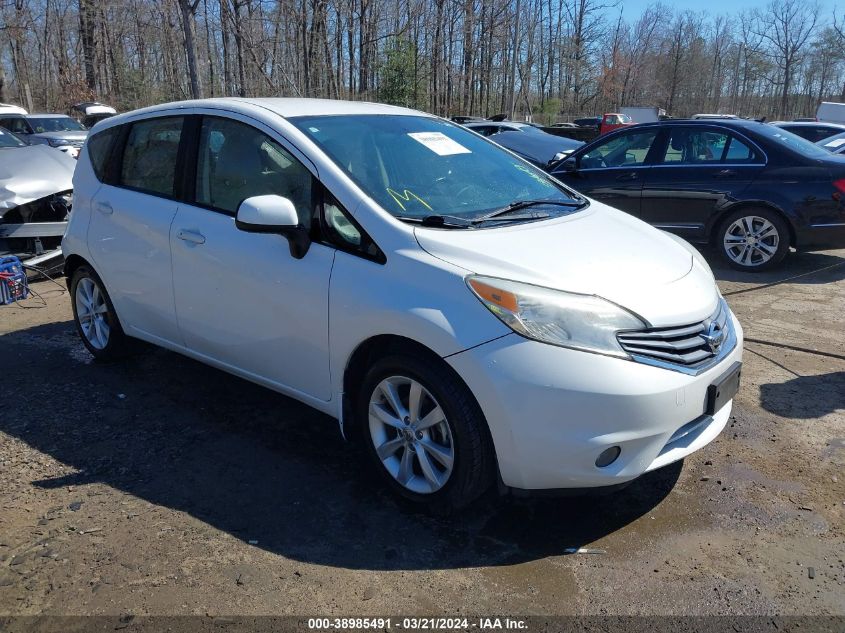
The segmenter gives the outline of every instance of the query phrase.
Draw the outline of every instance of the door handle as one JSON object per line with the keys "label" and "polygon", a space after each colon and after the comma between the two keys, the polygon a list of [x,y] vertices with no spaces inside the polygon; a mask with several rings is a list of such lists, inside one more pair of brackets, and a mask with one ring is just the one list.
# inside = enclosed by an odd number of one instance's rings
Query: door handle
{"label": "door handle", "polygon": [[734,176],[738,173],[734,170],[728,169],[724,169],[714,174],[714,178],[725,178]]}
{"label": "door handle", "polygon": [[95,208],[100,212],[104,214],[109,215],[113,214],[114,210],[110,203],[105,201],[99,201],[95,203]]}
{"label": "door handle", "polygon": [[206,241],[205,237],[201,234],[196,232],[184,230],[179,230],[177,233],[177,237],[181,240],[192,243],[197,244],[202,244]]}
{"label": "door handle", "polygon": [[635,180],[639,177],[638,176],[636,172],[632,172],[625,174],[621,175],[616,178],[617,181],[631,181]]}

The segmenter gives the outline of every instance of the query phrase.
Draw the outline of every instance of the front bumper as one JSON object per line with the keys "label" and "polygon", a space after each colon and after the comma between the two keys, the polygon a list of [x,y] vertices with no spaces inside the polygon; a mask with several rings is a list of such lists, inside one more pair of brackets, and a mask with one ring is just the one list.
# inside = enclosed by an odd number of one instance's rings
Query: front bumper
{"label": "front bumper", "polygon": [[[727,424],[732,403],[728,403],[709,417],[704,417],[708,387],[742,357],[742,329],[732,313],[730,317],[736,336],[736,347],[717,364],[696,376],[626,360],[547,345],[512,334],[446,358],[475,395],[487,419],[497,456],[501,479],[506,486],[527,490],[604,487],[622,484],[652,470],[681,459],[711,442]],[[622,447],[619,457],[607,467],[596,467],[595,462],[601,452],[613,446]],[[689,432],[677,438],[678,431],[687,425]]]}

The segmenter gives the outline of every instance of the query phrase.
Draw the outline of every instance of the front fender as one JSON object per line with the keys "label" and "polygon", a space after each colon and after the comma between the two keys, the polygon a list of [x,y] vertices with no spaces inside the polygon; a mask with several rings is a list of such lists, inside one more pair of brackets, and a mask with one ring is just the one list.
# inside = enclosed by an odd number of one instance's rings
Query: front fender
{"label": "front fender", "polygon": [[343,393],[343,377],[347,364],[355,351],[362,343],[376,336],[391,335],[406,338],[421,344],[443,358],[505,335],[511,331],[485,308],[467,288],[464,279],[466,271],[435,258],[421,250],[391,253],[387,264],[383,265],[338,251],[333,269],[329,292],[329,330],[331,374],[334,394]]}

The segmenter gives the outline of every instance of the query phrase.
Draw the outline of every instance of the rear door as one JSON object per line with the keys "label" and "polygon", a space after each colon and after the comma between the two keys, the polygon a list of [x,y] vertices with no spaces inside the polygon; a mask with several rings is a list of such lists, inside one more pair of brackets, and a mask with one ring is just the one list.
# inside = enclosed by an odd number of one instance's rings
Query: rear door
{"label": "rear door", "polygon": [[638,216],[640,212],[640,202],[641,192],[649,167],[650,154],[658,134],[658,128],[625,131],[593,146],[588,152],[580,154],[576,159],[577,168],[575,172],[558,171],[553,174],[578,191],[621,210]]}
{"label": "rear door", "polygon": [[642,193],[640,217],[659,228],[671,231],[693,241],[706,240],[707,229],[713,216],[736,200],[749,185],[764,166],[763,154],[748,140],[737,136],[724,128],[704,126],[671,126],[665,142],[661,143],[655,163],[646,175]]}
{"label": "rear door", "polygon": [[116,162],[113,174],[92,198],[92,210],[88,233],[88,245],[98,273],[102,278],[128,334],[179,345],[180,341],[176,320],[171,272],[170,227],[178,206],[177,176],[184,116],[159,116],[127,124],[115,152]]}

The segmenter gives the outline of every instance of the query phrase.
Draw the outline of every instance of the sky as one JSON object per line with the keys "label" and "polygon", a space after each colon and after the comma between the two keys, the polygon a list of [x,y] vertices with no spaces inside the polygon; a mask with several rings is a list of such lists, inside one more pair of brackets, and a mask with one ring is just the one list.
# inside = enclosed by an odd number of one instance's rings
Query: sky
{"label": "sky", "polygon": [[[764,8],[769,0],[670,0],[665,4],[679,10],[688,10],[698,11],[705,10],[712,15],[723,13],[736,13],[745,9]],[[630,19],[638,17],[648,5],[653,4],[654,0],[622,0],[623,6],[623,15]],[[821,13],[819,21],[829,21],[834,4],[840,0],[820,0]],[[844,12],[841,8],[839,13]]]}

